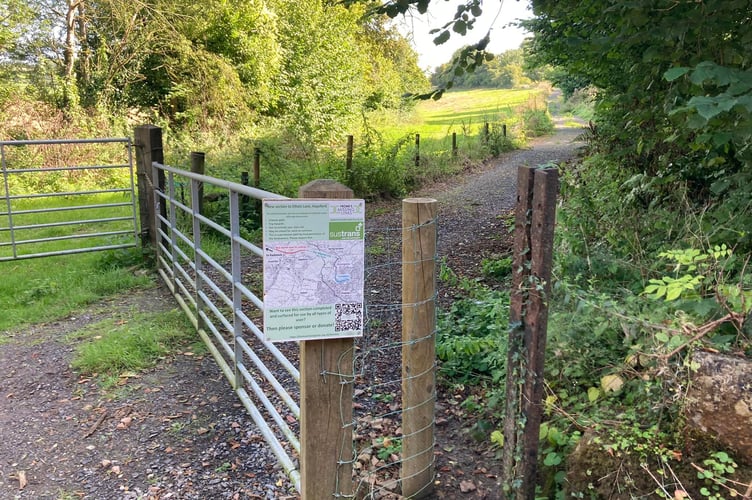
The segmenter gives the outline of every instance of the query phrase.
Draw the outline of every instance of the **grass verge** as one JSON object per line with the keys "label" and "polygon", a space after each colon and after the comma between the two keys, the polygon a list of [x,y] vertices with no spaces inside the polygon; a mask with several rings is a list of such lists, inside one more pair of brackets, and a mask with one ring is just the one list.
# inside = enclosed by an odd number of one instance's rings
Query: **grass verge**
{"label": "grass verge", "polygon": [[181,310],[175,309],[158,313],[133,313],[104,320],[90,325],[68,336],[68,340],[82,340],[71,363],[72,368],[83,375],[119,376],[128,371],[140,371],[155,366],[159,360],[179,350],[196,353],[204,353],[204,348],[191,324]]}
{"label": "grass verge", "polygon": [[144,262],[141,249],[124,250],[33,259],[0,263],[3,278],[0,282],[0,333],[29,324],[45,322],[64,317],[85,306],[103,298],[134,289],[155,286],[150,274],[140,269]]}

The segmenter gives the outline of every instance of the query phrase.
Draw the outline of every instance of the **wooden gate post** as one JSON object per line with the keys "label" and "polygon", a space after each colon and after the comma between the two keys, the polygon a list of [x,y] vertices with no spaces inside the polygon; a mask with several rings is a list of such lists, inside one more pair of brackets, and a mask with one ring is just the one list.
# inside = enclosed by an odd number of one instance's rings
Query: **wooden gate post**
{"label": "wooden gate post", "polygon": [[433,492],[434,468],[435,355],[436,301],[436,225],[437,203],[435,199],[421,198],[403,199],[402,232],[402,330],[402,397],[403,411],[402,422],[403,432],[401,477],[402,495],[407,498],[425,498]]}
{"label": "wooden gate post", "polygon": [[142,245],[151,245],[156,251],[157,243],[156,209],[152,190],[154,186],[159,184],[159,179],[153,179],[152,162],[164,163],[162,136],[161,128],[151,125],[142,125],[134,128],[134,142],[136,153],[136,170]]}
{"label": "wooden gate post", "polygon": [[345,174],[345,178],[348,182],[352,182],[352,177],[354,145],[354,135],[348,135],[346,145],[346,153]]}
{"label": "wooden gate post", "polygon": [[[354,341],[351,337],[340,339],[300,341],[300,377],[301,393],[300,424],[301,440],[300,463],[302,500],[323,500],[339,497],[349,497],[352,493],[352,462],[355,458],[351,423],[354,374],[353,367],[353,355]],[[353,190],[333,180],[315,180],[299,188],[299,198],[353,199]]]}
{"label": "wooden gate post", "polygon": [[[205,175],[205,152],[190,152],[191,168],[191,172],[202,175]],[[204,190],[203,181],[198,184],[198,212],[202,215],[204,212],[203,208],[204,206]]]}
{"label": "wooden gate post", "polygon": [[543,411],[544,362],[548,314],[548,301],[550,297],[556,200],[559,184],[557,170],[520,167],[518,171],[517,207],[515,220],[513,277],[510,304],[510,328],[508,346],[506,392],[506,412],[504,426],[504,443],[501,480],[505,498],[518,500],[534,500],[535,494],[539,432]]}

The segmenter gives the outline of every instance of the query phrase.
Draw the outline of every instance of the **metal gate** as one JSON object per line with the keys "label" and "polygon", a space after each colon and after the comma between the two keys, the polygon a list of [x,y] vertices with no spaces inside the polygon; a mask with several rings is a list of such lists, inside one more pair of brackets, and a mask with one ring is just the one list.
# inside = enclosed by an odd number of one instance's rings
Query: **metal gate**
{"label": "metal gate", "polygon": [[5,261],[135,247],[137,242],[136,198],[134,188],[131,139],[127,138],[103,138],[99,139],[0,141],[0,157],[3,180],[0,197],[4,206],[0,207],[0,261]]}

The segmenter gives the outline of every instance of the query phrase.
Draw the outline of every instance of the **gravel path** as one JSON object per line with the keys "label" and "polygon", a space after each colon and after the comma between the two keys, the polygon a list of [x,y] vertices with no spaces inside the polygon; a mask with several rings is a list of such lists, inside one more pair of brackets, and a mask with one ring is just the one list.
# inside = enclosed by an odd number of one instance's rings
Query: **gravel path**
{"label": "gravel path", "polygon": [[454,181],[435,185],[420,191],[415,195],[435,198],[439,206],[438,247],[439,258],[445,258],[450,267],[467,276],[477,276],[481,258],[507,253],[511,247],[509,239],[513,226],[513,221],[509,216],[515,207],[517,169],[521,166],[537,167],[542,165],[563,163],[575,156],[581,144],[576,139],[582,132],[582,128],[575,123],[557,119],[556,133],[551,136],[536,138],[530,141],[527,148],[511,152],[487,163],[481,170],[460,177]]}
{"label": "gravel path", "polygon": [[[68,366],[76,345],[69,334],[119,311],[175,308],[163,289],[157,287],[96,305],[73,317],[15,332],[0,333],[0,500],[23,499],[73,500],[144,499],[277,499],[296,498],[287,479],[211,357],[184,351],[150,372],[121,379],[114,390],[103,391],[94,380],[79,378]],[[425,188],[413,195],[434,197],[439,202],[439,255],[462,275],[475,275],[481,258],[510,251],[508,216],[514,205],[516,169],[521,165],[534,166],[566,160],[575,153],[577,128],[560,128],[554,136],[532,140],[529,148],[511,153],[457,179]],[[442,401],[437,419],[437,498],[498,498],[493,454],[485,444],[469,442],[460,415]],[[400,227],[399,202],[375,204],[369,210],[368,230]]]}

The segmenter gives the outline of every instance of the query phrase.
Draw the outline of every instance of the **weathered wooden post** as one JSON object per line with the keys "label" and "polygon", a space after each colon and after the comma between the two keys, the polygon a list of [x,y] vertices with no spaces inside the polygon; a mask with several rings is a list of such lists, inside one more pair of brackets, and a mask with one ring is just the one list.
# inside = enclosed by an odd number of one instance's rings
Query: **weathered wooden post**
{"label": "weathered wooden post", "polygon": [[[191,172],[197,174],[204,175],[205,171],[205,152],[190,152],[191,168]],[[204,213],[203,206],[204,208],[204,189],[203,182],[198,182],[198,202],[197,206],[199,213]]]}
{"label": "weathered wooden post", "polygon": [[[241,195],[240,199],[241,211],[241,215],[243,219],[247,219],[249,212],[249,204],[250,198],[246,195]],[[241,174],[241,184],[245,186],[249,186],[249,172],[243,171]]]}
{"label": "weathered wooden post", "polygon": [[354,135],[348,135],[347,138],[346,154],[345,177],[349,183],[352,178],[353,159],[354,141]]}
{"label": "weathered wooden post", "polygon": [[[351,422],[354,374],[352,365],[354,342],[353,338],[300,341],[300,382],[301,388],[300,407],[301,450],[300,454],[301,494],[303,500],[325,500],[337,496],[348,497],[352,491],[352,463],[354,451]],[[353,199],[353,190],[333,180],[316,180],[300,187],[299,198]]]}
{"label": "weathered wooden post", "polygon": [[134,133],[134,143],[136,152],[137,185],[138,191],[139,211],[142,240],[142,245],[151,245],[156,251],[157,247],[158,235],[156,221],[156,206],[153,193],[154,186],[164,186],[164,175],[161,170],[157,179],[153,179],[152,162],[164,163],[162,136],[161,128],[151,125],[135,126]]}
{"label": "weathered wooden post", "polygon": [[260,148],[254,148],[253,172],[254,187],[258,188],[260,185],[260,160],[261,152]]}
{"label": "weathered wooden post", "polygon": [[502,124],[502,135],[505,139],[507,136],[507,126],[506,124]]}
{"label": "weathered wooden post", "polygon": [[434,430],[433,426],[435,406],[435,347],[436,309],[435,299],[436,285],[436,225],[437,203],[435,199],[421,198],[403,199],[402,232],[402,329],[402,397],[403,409],[402,424],[403,430],[401,479],[402,495],[407,498],[425,498],[433,492],[434,466]]}
{"label": "weathered wooden post", "polygon": [[490,126],[488,122],[484,122],[483,137],[483,141],[484,145],[489,143],[490,135]]}
{"label": "weathered wooden post", "polygon": [[457,152],[458,154],[457,147],[457,136],[456,132],[452,132],[452,157],[455,158],[457,157]]}
{"label": "weathered wooden post", "polygon": [[559,185],[557,170],[520,167],[518,171],[518,185],[515,223],[513,276],[510,305],[510,330],[508,344],[506,395],[506,414],[504,426],[504,446],[502,460],[502,485],[506,498],[518,500],[534,500],[539,434],[543,407],[542,403],[544,376],[544,363],[553,250],[556,200]]}
{"label": "weathered wooden post", "polygon": [[415,156],[414,163],[416,167],[420,167],[420,134],[416,134],[415,137]]}

